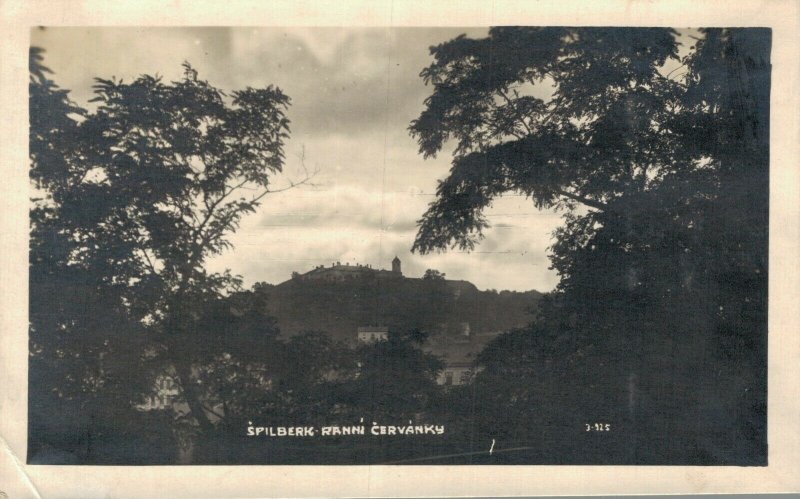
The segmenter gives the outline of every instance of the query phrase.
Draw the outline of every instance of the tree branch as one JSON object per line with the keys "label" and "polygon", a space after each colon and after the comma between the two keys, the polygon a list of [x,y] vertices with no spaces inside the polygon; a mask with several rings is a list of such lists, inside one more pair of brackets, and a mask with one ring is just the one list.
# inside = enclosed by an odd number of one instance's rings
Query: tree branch
{"label": "tree branch", "polygon": [[315,167],[315,169],[310,173],[305,163],[305,149],[304,147],[300,155],[300,160],[302,168],[303,168],[304,176],[301,180],[296,182],[290,180],[290,185],[279,189],[271,190],[267,187],[264,191],[251,199],[250,202],[254,203],[258,203],[262,198],[268,194],[280,193],[308,183],[319,173],[319,169]]}
{"label": "tree branch", "polygon": [[519,119],[520,122],[530,135],[532,133],[531,129],[525,121],[524,118],[519,111],[518,106],[517,108],[516,103],[511,100],[502,89],[497,89],[498,92],[512,109]]}
{"label": "tree branch", "polygon": [[[201,402],[201,407],[210,413],[216,416],[222,420],[224,421],[225,417],[224,415],[219,413],[212,408],[208,406],[208,405]],[[225,404],[224,400],[222,404]]]}
{"label": "tree branch", "polygon": [[207,213],[202,222],[194,230],[193,241],[195,241],[207,224],[213,217],[216,213],[216,209],[220,203],[232,193],[246,184],[249,180],[245,179],[238,184],[232,187],[225,192],[210,205],[204,201],[207,208]]}
{"label": "tree branch", "polygon": [[559,195],[566,197],[570,199],[581,203],[592,208],[602,211],[606,211],[609,207],[604,203],[587,198],[570,192],[562,189],[555,189],[554,192]]}
{"label": "tree branch", "polygon": [[157,275],[158,274],[153,263],[148,254],[146,248],[140,248],[141,253],[143,254],[146,260],[146,263],[148,267],[153,275]]}

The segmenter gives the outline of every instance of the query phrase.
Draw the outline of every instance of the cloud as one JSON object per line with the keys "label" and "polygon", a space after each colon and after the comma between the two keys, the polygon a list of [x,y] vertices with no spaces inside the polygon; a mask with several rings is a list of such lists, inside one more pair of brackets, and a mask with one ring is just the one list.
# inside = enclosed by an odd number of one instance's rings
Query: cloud
{"label": "cloud", "polygon": [[550,290],[558,281],[550,269],[546,255],[551,233],[560,223],[559,215],[545,211],[538,211],[525,198],[510,196],[497,200],[487,214],[493,226],[487,231],[485,240],[471,253],[454,250],[426,255],[412,254],[410,249],[416,234],[416,219],[425,209],[427,199],[410,192],[382,194],[371,190],[350,186],[343,186],[324,191],[301,188],[281,194],[269,201],[256,216],[248,218],[237,233],[231,239],[235,248],[212,261],[211,269],[220,270],[228,268],[245,277],[248,285],[258,281],[277,283],[287,279],[292,271],[304,272],[320,264],[329,264],[336,261],[369,264],[377,268],[386,268],[395,254],[401,258],[406,276],[419,277],[430,267],[446,273],[449,278],[469,280],[481,288]]}
{"label": "cloud", "polygon": [[481,288],[550,290],[557,281],[546,256],[552,230],[561,222],[557,214],[537,211],[526,198],[510,196],[497,200],[486,213],[493,225],[473,254],[455,251],[426,255],[410,254],[419,219],[434,198],[437,180],[444,178],[450,169],[450,151],[444,150],[437,158],[423,160],[407,130],[410,121],[417,117],[430,90],[418,75],[431,62],[429,47],[459,35],[484,36],[487,29],[395,28],[50,28],[32,31],[32,44],[46,48],[45,63],[54,70],[54,79],[84,105],[91,96],[92,77],[132,79],[141,74],[162,74],[167,81],[181,78],[181,62],[189,60],[202,77],[226,91],[277,84],[293,101],[288,113],[293,133],[285,147],[287,158],[284,173],[273,179],[276,188],[303,177],[302,155],[307,169],[319,171],[311,185],[268,196],[257,213],[247,217],[231,239],[235,248],[209,260],[210,269],[220,271],[226,268],[244,276],[247,285],[259,281],[284,282],[294,270],[303,271],[335,261],[366,264],[386,268],[395,254],[402,258],[405,275],[420,276],[428,268],[438,269],[453,279],[467,279]]}
{"label": "cloud", "polygon": [[415,229],[416,214],[425,209],[426,200],[412,193],[392,192],[383,193],[351,185],[338,185],[332,188],[321,190],[310,188],[300,188],[273,200],[259,212],[258,229],[265,229],[276,227],[322,227],[336,229],[346,229],[350,227],[359,227],[408,232]]}
{"label": "cloud", "polygon": [[377,130],[404,130],[422,109],[423,102],[429,90],[418,76],[420,71],[431,62],[427,47],[463,33],[483,34],[485,29],[461,29],[315,28],[311,29],[268,29],[236,30],[232,32],[229,59],[236,77],[250,85],[278,84],[294,101],[292,116],[296,131],[303,133],[332,133],[352,134]]}

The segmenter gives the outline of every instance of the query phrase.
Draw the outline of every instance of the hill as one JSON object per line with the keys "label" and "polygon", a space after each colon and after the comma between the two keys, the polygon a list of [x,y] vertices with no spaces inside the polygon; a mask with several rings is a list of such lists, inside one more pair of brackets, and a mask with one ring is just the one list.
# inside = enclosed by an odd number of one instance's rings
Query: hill
{"label": "hill", "polygon": [[357,328],[364,326],[384,326],[400,330],[418,328],[437,336],[453,337],[491,334],[527,324],[541,296],[540,292],[482,291],[468,281],[445,279],[437,276],[433,278],[407,278],[399,272],[399,259],[392,271],[374,269],[364,266],[334,265],[330,267],[318,267],[305,274],[293,274],[293,278],[275,286],[257,285],[258,292],[266,294],[269,314],[276,318],[283,335],[292,335],[306,331],[326,332],[336,339],[350,342],[355,341]]}

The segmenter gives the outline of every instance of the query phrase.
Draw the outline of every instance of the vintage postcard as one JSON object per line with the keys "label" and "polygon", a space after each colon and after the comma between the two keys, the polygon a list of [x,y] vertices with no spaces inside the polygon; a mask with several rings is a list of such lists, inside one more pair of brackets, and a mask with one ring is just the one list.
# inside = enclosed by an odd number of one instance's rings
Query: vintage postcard
{"label": "vintage postcard", "polygon": [[[156,489],[177,496],[442,496],[682,492],[793,491],[798,487],[797,387],[798,99],[798,5],[778,1],[725,16],[714,1],[695,4],[696,16],[676,15],[680,2],[598,4],[578,18],[564,5],[508,3],[456,13],[456,6],[356,5],[310,11],[340,13],[338,23],[305,16],[300,6],[246,3],[214,20],[218,8],[153,2],[171,12],[166,21],[141,6],[94,10],[77,1],[71,22],[22,4],[3,6],[18,23],[3,69],[3,100],[13,106],[13,130],[3,145],[9,193],[3,228],[16,235],[3,257],[4,334],[4,409],[21,417],[3,427],[3,476],[14,477],[7,497],[148,496]],[[85,473],[100,477],[94,484],[73,479]]]}

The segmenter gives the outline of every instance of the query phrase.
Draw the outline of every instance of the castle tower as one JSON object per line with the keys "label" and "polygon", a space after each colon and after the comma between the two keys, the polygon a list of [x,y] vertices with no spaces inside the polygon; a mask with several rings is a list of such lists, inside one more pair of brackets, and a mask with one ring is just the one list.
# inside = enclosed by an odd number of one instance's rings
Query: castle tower
{"label": "castle tower", "polygon": [[400,259],[396,256],[395,257],[392,261],[392,272],[397,274],[401,274],[402,276],[401,267],[401,263]]}

